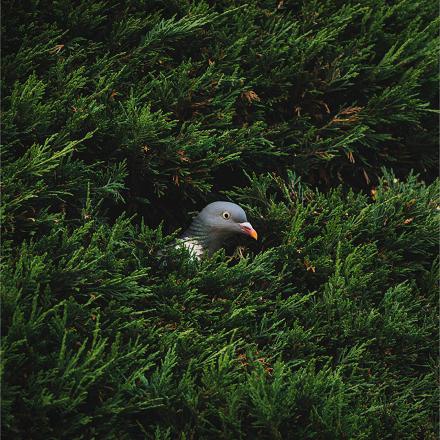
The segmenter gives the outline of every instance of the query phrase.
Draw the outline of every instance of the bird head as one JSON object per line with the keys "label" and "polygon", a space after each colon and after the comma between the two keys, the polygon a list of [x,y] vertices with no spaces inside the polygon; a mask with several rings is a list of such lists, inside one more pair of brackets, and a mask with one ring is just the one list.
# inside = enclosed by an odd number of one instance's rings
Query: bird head
{"label": "bird head", "polygon": [[244,234],[256,239],[258,238],[257,232],[248,221],[245,211],[239,205],[229,202],[219,201],[208,204],[199,214],[198,217],[209,229],[214,236],[228,236],[238,234]]}
{"label": "bird head", "polygon": [[246,235],[254,239],[258,237],[257,233],[247,219],[245,211],[238,205],[230,202],[222,201],[218,201],[209,204],[194,218],[191,225],[184,234],[182,238],[189,240],[194,240],[201,245],[204,250],[210,254],[216,251],[222,247],[227,239],[235,235]]}

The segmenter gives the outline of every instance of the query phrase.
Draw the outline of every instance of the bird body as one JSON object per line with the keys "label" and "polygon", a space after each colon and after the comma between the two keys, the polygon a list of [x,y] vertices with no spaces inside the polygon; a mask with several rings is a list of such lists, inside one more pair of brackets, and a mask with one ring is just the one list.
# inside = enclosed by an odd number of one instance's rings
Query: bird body
{"label": "bird body", "polygon": [[222,247],[229,238],[237,234],[245,234],[257,240],[257,233],[247,219],[245,211],[239,206],[233,203],[224,201],[219,201],[208,204],[193,220],[190,226],[180,237],[179,243],[188,249],[196,258],[200,258],[205,254],[211,255]]}

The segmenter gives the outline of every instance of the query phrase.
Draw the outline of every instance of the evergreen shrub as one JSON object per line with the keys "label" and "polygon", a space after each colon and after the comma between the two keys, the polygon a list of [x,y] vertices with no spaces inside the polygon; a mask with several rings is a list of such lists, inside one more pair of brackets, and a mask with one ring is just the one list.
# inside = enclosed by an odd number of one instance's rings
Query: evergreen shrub
{"label": "evergreen shrub", "polygon": [[[438,32],[437,3],[431,0],[297,1],[67,1],[4,1],[2,7],[2,99],[1,310],[2,434],[10,439],[261,439],[435,439],[438,431],[438,216],[440,205],[437,172]],[[255,243],[243,242],[200,261],[191,260],[186,252],[174,249],[173,238],[189,223],[192,212],[217,199],[229,199],[244,207],[261,240]]]}

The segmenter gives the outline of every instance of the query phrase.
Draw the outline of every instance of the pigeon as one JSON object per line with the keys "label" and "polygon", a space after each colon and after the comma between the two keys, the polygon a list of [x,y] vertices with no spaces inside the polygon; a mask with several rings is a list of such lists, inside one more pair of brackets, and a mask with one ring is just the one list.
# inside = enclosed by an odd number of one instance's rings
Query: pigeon
{"label": "pigeon", "polygon": [[182,245],[188,249],[192,255],[199,259],[204,255],[211,255],[222,247],[228,239],[237,234],[244,234],[256,240],[258,237],[257,233],[247,219],[245,211],[239,205],[225,201],[218,201],[209,204],[194,218],[191,224],[188,228],[180,237],[178,246]]}

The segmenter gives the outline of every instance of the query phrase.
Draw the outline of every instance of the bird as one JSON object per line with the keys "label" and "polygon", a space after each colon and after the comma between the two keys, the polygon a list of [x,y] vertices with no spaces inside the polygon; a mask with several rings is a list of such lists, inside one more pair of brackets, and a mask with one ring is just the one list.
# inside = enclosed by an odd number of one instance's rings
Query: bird
{"label": "bird", "polygon": [[178,240],[178,246],[183,246],[189,250],[190,254],[198,259],[205,255],[211,255],[218,250],[222,248],[227,240],[235,235],[243,234],[257,240],[258,236],[257,232],[248,221],[245,211],[238,205],[234,203],[225,201],[216,201],[205,206],[193,220],[189,227],[185,230]]}

